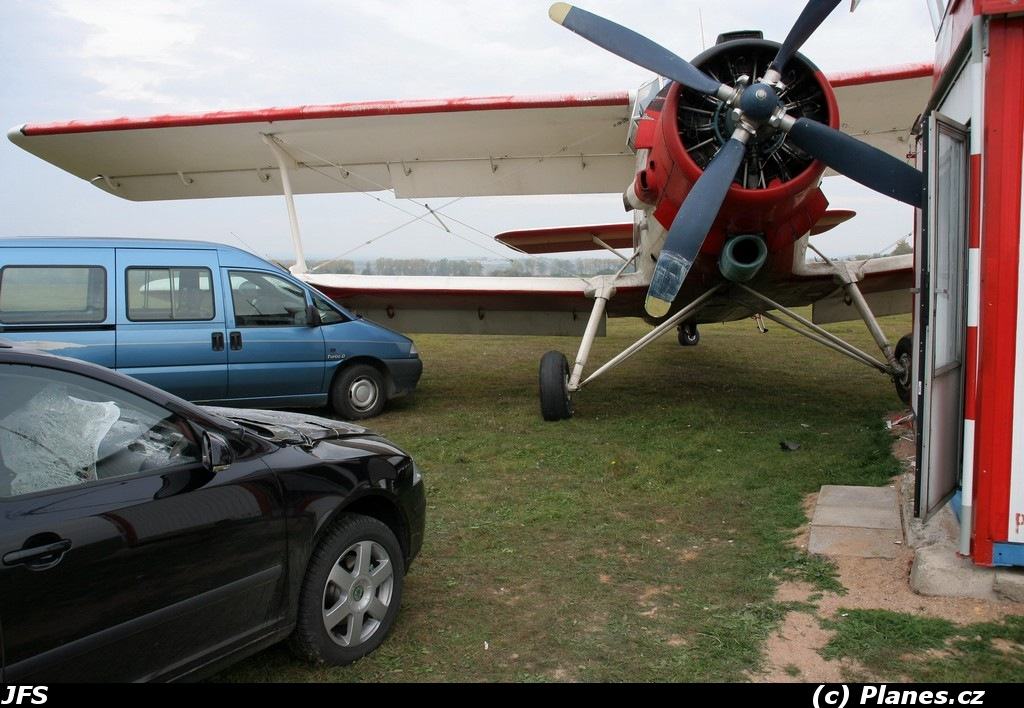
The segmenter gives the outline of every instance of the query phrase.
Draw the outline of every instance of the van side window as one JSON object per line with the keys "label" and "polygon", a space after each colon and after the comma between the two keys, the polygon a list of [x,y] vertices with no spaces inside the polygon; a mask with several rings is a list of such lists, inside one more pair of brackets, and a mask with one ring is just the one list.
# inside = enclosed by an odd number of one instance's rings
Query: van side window
{"label": "van side window", "polygon": [[131,267],[127,269],[127,316],[130,321],[207,321],[214,319],[214,301],[211,271],[206,268]]}
{"label": "van side window", "polygon": [[316,307],[320,315],[322,325],[330,325],[350,321],[342,314],[322,297],[314,294],[312,297],[314,306]]}
{"label": "van side window", "polygon": [[99,323],[106,320],[106,270],[99,266],[6,266],[0,270],[0,323],[7,324],[64,323]]}
{"label": "van side window", "polygon": [[266,273],[251,271],[230,271],[230,280],[236,327],[260,327],[307,326],[305,292],[298,286],[282,278]]}

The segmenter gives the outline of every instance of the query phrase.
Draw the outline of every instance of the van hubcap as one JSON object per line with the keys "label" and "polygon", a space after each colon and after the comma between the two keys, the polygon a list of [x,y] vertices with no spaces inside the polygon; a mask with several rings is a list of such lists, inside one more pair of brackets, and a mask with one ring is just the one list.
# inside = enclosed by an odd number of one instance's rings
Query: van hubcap
{"label": "van hubcap", "polygon": [[353,407],[358,410],[363,411],[371,409],[377,402],[379,394],[378,388],[375,382],[368,378],[358,378],[351,383],[348,393],[349,400]]}

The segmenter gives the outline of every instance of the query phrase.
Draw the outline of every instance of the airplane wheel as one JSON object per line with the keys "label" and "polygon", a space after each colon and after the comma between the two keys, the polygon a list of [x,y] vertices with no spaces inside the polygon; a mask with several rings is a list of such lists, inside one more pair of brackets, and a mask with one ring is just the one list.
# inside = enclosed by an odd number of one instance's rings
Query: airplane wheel
{"label": "airplane wheel", "polygon": [[696,323],[690,322],[681,324],[677,327],[679,344],[684,347],[695,346],[700,342],[700,335]]}
{"label": "airplane wheel", "polygon": [[545,354],[541,359],[539,376],[541,411],[545,421],[555,421],[572,418],[573,414],[573,407],[568,387],[569,377],[569,367],[566,357],[560,352],[552,351]]}
{"label": "airplane wheel", "polygon": [[895,357],[899,365],[903,368],[903,372],[899,375],[893,378],[894,384],[898,395],[902,402],[909,405],[911,400],[912,378],[912,348],[913,344],[912,335],[906,335],[899,340],[895,350]]}

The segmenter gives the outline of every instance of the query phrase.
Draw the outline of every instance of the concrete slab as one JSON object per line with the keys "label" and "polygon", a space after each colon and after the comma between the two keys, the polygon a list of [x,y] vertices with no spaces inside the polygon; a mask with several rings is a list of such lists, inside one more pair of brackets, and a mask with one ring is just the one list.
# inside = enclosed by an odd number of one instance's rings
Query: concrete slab
{"label": "concrete slab", "polygon": [[826,485],[821,487],[817,501],[817,506],[861,507],[876,508],[892,508],[897,504],[898,498],[896,490],[890,487],[866,487],[854,486]]}
{"label": "concrete slab", "polygon": [[[898,511],[894,503],[890,508],[884,509],[853,507],[817,507],[811,524],[820,526],[849,527],[871,529],[887,529],[901,532],[902,528]],[[897,540],[901,539],[900,533]]]}
{"label": "concrete slab", "polygon": [[912,589],[919,594],[927,596],[944,597],[968,597],[977,599],[994,601],[999,599],[994,589],[995,574],[992,570],[975,566],[969,559],[958,557],[955,546],[950,544],[940,543],[917,549],[911,571],[910,581]]}
{"label": "concrete slab", "polygon": [[812,554],[832,556],[852,556],[864,558],[878,558],[891,559],[896,558],[901,546],[902,532],[883,529],[824,526],[811,526],[808,544],[808,552]]}
{"label": "concrete slab", "polygon": [[850,556],[869,558],[896,558],[903,540],[903,533],[896,489],[886,487],[865,487],[826,485],[820,491],[810,527],[808,550],[812,554]]}
{"label": "concrete slab", "polygon": [[1006,569],[1000,568],[995,571],[995,576],[993,589],[1002,599],[1020,603],[1024,603],[1024,570],[1014,569]]}

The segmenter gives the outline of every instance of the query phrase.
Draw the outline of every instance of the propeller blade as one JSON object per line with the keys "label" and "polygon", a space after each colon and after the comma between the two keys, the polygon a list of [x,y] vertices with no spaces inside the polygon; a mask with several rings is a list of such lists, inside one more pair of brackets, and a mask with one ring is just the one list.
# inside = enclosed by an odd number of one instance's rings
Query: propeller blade
{"label": "propeller blade", "polygon": [[714,80],[688,62],[667,49],[631,30],[567,3],[559,2],[551,6],[549,13],[552,20],[595,44],[620,57],[701,93],[712,96],[718,95],[724,85]]}
{"label": "propeller blade", "polygon": [[645,310],[653,317],[662,317],[667,313],[676,297],[714,222],[746,152],[746,142],[734,136],[719,151],[686,197],[673,222],[659,257],[645,303]]}
{"label": "propeller blade", "polygon": [[781,75],[789,61],[839,4],[842,0],[809,0],[790,32],[770,67]]}
{"label": "propeller blade", "polygon": [[923,175],[919,170],[876,148],[821,123],[805,118],[799,118],[789,129],[789,136],[795,144],[813,157],[823,162],[836,171],[876,191],[918,208],[922,207],[924,182]]}

